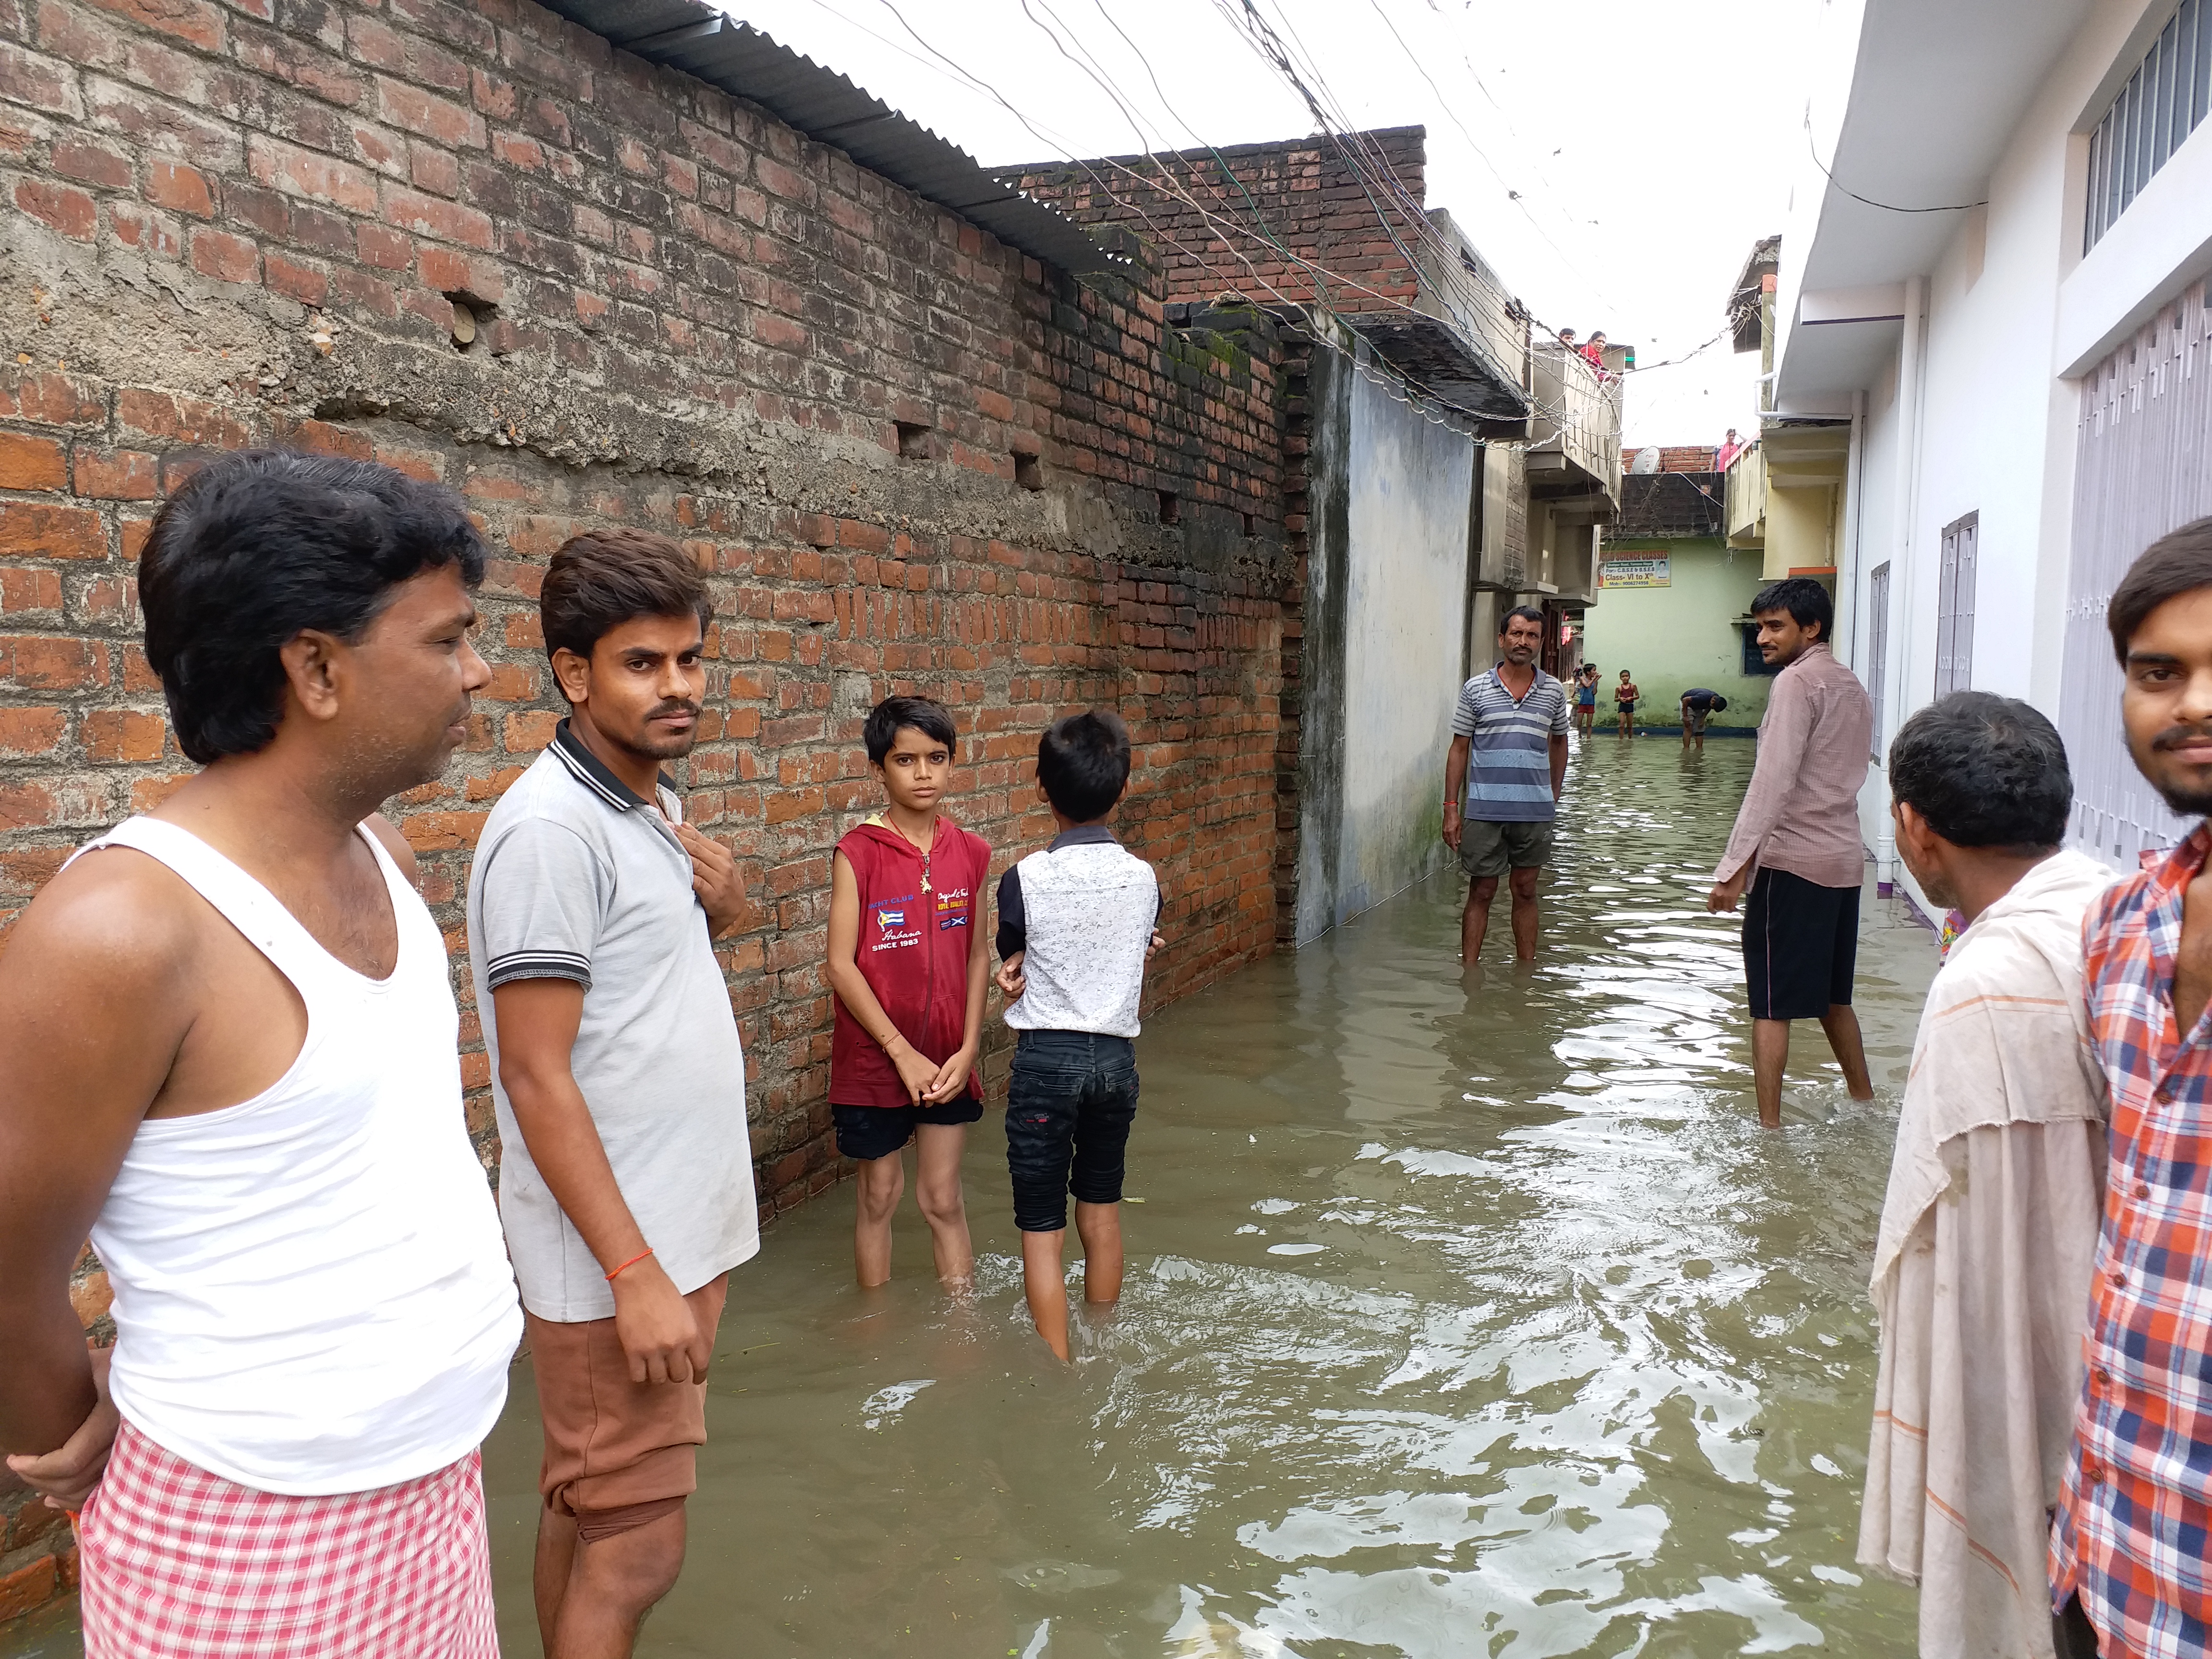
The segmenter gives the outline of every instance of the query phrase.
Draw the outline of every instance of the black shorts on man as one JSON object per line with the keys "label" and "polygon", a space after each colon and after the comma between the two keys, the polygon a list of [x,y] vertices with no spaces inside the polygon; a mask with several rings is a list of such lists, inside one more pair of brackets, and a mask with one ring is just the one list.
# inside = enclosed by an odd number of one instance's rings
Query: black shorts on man
{"label": "black shorts on man", "polygon": [[1832,1005],[1850,1005],[1855,970],[1860,889],[1825,887],[1784,870],[1760,868],[1751,888],[1742,924],[1742,942],[1751,1015],[1754,1019],[1788,1020],[1823,1018]]}

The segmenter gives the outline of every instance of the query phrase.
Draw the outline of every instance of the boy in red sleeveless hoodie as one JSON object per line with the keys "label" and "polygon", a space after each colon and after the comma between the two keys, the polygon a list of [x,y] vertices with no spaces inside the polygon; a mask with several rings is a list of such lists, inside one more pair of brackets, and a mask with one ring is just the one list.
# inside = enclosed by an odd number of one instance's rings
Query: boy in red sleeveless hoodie
{"label": "boy in red sleeveless hoodie", "polygon": [[989,961],[983,896],[990,848],[939,813],[957,744],[954,720],[943,705],[922,697],[890,697],[872,710],[863,731],[869,762],[885,791],[886,808],[842,838],[835,853],[828,951],[835,1018],[830,1094],[839,1151],[859,1164],[854,1266],[862,1286],[881,1285],[890,1279],[892,1218],[904,1188],[903,1147],[917,1141],[916,1201],[931,1230],[939,1278],[951,1285],[972,1278],[973,1258],[959,1173],[969,1125],[981,1116],[981,1079],[976,1069]]}

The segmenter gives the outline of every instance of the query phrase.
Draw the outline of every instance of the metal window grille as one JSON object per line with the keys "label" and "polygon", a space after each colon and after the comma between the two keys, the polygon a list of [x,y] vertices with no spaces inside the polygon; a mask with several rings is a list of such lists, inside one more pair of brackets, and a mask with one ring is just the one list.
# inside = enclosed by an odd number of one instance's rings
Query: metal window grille
{"label": "metal window grille", "polygon": [[2120,867],[2133,867],[2141,852],[2172,846],[2191,826],[2169,811],[2134,768],[2120,734],[2119,708],[2123,683],[2106,622],[2110,595],[2136,558],[2156,539],[2212,512],[2212,314],[2205,287],[2198,283],[2122,344],[2082,380],[2058,723],[2069,755],[2075,797],[2069,840]]}
{"label": "metal window grille", "polygon": [[1936,696],[1971,687],[1973,645],[1978,531],[1978,514],[1970,514],[1943,529],[1938,589]]}
{"label": "metal window grille", "polygon": [[2084,252],[2094,247],[2157,171],[2212,111],[2212,0],[2183,0],[2093,131],[2089,149]]}
{"label": "metal window grille", "polygon": [[1867,600],[1869,625],[1865,682],[1872,707],[1872,759],[1879,763],[1882,757],[1885,726],[1885,689],[1888,638],[1891,565],[1886,562],[1871,571]]}

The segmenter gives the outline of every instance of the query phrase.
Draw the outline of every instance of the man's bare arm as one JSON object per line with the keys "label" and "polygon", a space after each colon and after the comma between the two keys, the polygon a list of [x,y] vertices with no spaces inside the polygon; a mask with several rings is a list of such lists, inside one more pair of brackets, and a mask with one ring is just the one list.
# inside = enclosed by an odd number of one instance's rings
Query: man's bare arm
{"label": "man's bare arm", "polygon": [[493,991],[501,1084],[528,1152],[552,1195],[605,1272],[614,1273],[617,1330],[635,1382],[685,1382],[705,1374],[711,1354],[682,1295],[655,1260],[644,1255],[649,1244],[622,1194],[590,1109],[571,1070],[571,1054],[580,1023],[586,988],[573,980],[547,978],[513,981]]}
{"label": "man's bare arm", "polygon": [[133,853],[109,852],[87,859],[54,879],[17,922],[0,961],[0,1448],[12,1454],[43,1455],[63,1446],[93,1412],[96,1396],[81,1323],[68,1298],[71,1271],[140,1123],[161,1092],[194,1018],[191,921],[179,911],[155,867]]}
{"label": "man's bare arm", "polygon": [[1565,734],[1554,732],[1549,737],[1549,759],[1552,788],[1555,801],[1561,798],[1569,757],[1568,739]]}
{"label": "man's bare arm", "polygon": [[1462,735],[1455,735],[1448,750],[1443,838],[1448,846],[1456,851],[1461,838],[1460,810],[1471,753],[1471,738]]}

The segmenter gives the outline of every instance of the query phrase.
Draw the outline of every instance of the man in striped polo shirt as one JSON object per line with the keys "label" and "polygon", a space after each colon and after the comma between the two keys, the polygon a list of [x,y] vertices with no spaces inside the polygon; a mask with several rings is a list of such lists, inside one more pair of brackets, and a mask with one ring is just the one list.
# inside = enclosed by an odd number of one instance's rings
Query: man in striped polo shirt
{"label": "man in striped polo shirt", "polygon": [[1551,852],[1556,805],[1565,772],[1571,714],[1561,683],[1535,665],[1545,629],[1541,612],[1522,605],[1505,614],[1498,641],[1503,661],[1462,687],[1452,721],[1442,836],[1472,881],[1462,919],[1462,961],[1478,961],[1499,879],[1510,871],[1511,917],[1516,959],[1531,962],[1536,953],[1538,877]]}

